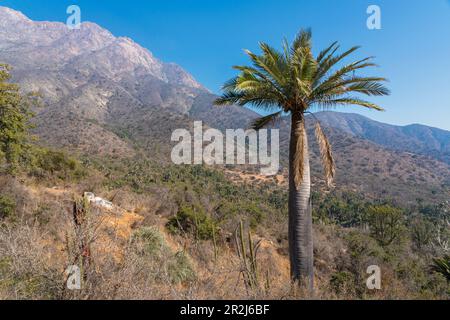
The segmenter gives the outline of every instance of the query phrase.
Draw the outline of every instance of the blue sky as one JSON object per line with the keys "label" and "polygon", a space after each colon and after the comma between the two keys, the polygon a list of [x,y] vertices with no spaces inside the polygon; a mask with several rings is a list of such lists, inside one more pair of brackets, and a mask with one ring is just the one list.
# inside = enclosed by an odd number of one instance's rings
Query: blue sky
{"label": "blue sky", "polygon": [[[66,6],[73,4],[79,5],[82,11],[82,20],[96,22],[118,36],[128,36],[151,51],[163,61],[178,63],[193,75],[200,82],[214,92],[219,93],[221,84],[233,76],[232,65],[248,63],[242,50],[246,48],[257,51],[257,41],[265,41],[275,46],[279,45],[283,37],[292,38],[301,27],[312,27],[316,51],[338,39],[344,48],[356,45],[364,46],[355,58],[374,54],[380,67],[375,72],[390,79],[391,96],[375,99],[388,111],[383,113],[362,110],[355,107],[338,109],[336,111],[357,112],[383,122],[399,124],[421,123],[450,130],[450,0],[287,0],[94,0],[0,0],[0,4],[19,10],[34,20],[66,21]],[[367,15],[366,10],[371,3],[381,7],[382,30],[369,30],[366,26]]]}

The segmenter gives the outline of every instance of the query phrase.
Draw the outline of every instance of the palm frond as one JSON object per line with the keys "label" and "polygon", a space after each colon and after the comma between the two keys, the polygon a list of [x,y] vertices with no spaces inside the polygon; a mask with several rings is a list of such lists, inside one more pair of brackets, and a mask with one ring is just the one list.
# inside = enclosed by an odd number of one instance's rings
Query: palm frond
{"label": "palm frond", "polygon": [[224,93],[214,101],[215,105],[223,106],[226,105],[233,105],[233,104],[241,106],[250,105],[259,108],[264,111],[273,111],[279,109],[279,107],[285,99],[281,92],[269,81],[267,81],[252,73],[251,68],[242,67],[242,72],[236,77],[231,79],[225,83],[222,89]]}
{"label": "palm frond", "polygon": [[285,101],[287,101],[287,98],[285,94],[282,89],[277,82],[273,81],[268,75],[260,71],[255,68],[246,66],[234,66],[233,68],[237,70],[241,71],[241,74],[236,77],[234,82],[228,82],[229,85],[226,87],[224,86],[223,90],[239,90],[239,83],[251,80],[254,84],[256,80],[261,83],[264,87],[268,87],[268,89],[276,93],[279,98],[281,105]]}
{"label": "palm frond", "polygon": [[[264,56],[260,56],[255,54],[248,50],[245,50],[246,54],[249,56],[253,63],[254,68],[256,68],[260,73],[265,75],[265,78],[269,79],[272,82],[276,83],[277,87],[282,87],[284,83],[285,79],[282,73],[276,65],[271,62],[271,60]],[[269,47],[263,43],[259,45],[263,48]]]}
{"label": "palm frond", "polygon": [[304,165],[305,153],[308,153],[306,139],[307,139],[305,125],[304,121],[301,121],[297,126],[295,133],[296,139],[296,150],[294,156],[294,161],[293,165],[294,169],[294,182],[297,188],[301,186],[304,176]]}
{"label": "palm frond", "polygon": [[316,59],[318,64],[320,64],[325,57],[331,52],[332,54],[333,55],[339,47],[338,44],[337,40],[336,42],[332,43],[329,47],[321,51],[318,55]]}
{"label": "palm frond", "polygon": [[260,43],[261,54],[256,54],[248,50],[245,51],[252,63],[248,66],[235,66],[234,68],[239,71],[238,75],[224,84],[222,97],[216,99],[216,104],[221,105],[235,104],[240,106],[251,105],[274,114],[281,111],[288,112],[304,112],[312,106],[317,106],[321,108],[331,108],[343,105],[357,105],[376,110],[384,110],[376,104],[360,99],[358,95],[375,96],[387,96],[390,92],[384,83],[387,79],[380,77],[366,77],[355,75],[355,72],[369,67],[376,66],[371,57],[365,58],[340,67],[342,61],[360,48],[356,46],[342,52],[337,51],[341,48],[336,41],[323,50],[315,58],[312,52],[312,31],[308,29],[299,32],[291,44],[284,40],[281,52],[265,43]]}
{"label": "palm frond", "polygon": [[329,141],[321,127],[319,122],[316,122],[315,131],[316,137],[318,142],[322,160],[323,164],[326,181],[328,186],[331,186],[333,182],[335,174],[335,165],[330,142]]}
{"label": "palm frond", "polygon": [[377,81],[366,80],[358,81],[355,83],[347,87],[346,90],[347,93],[352,92],[356,92],[367,95],[368,96],[382,96],[389,95],[391,91],[378,81],[386,81],[386,79],[379,78]]}
{"label": "palm frond", "polygon": [[314,83],[314,87],[313,96],[320,94],[335,87],[337,83],[344,80],[344,77],[350,73],[355,72],[356,70],[372,66],[376,66],[375,63],[367,62],[373,58],[369,57],[364,59],[357,61],[342,67],[336,71],[330,76],[323,80],[323,75],[321,79],[316,78]]}
{"label": "palm frond", "polygon": [[354,76],[343,80],[337,81],[327,88],[323,88],[320,92],[319,90],[314,91],[310,98],[310,102],[314,102],[314,100],[322,100],[327,98],[336,97],[351,93],[356,93],[363,94],[369,96],[381,96],[390,94],[390,90],[385,87],[382,83],[387,81],[387,79],[379,77],[358,77]]}
{"label": "palm frond", "polygon": [[315,83],[317,83],[336,65],[345,58],[360,48],[359,46],[355,46],[351,48],[343,53],[336,56],[334,55],[337,51],[339,47],[340,46],[335,46],[332,52],[325,58],[321,59],[315,78]]}
{"label": "palm frond", "polygon": [[218,106],[223,106],[228,105],[239,104],[240,99],[244,96],[242,95],[244,94],[233,91],[230,90],[230,91],[225,92],[219,97],[214,101],[214,104]]}
{"label": "palm frond", "polygon": [[250,127],[255,130],[259,130],[270,124],[274,124],[277,120],[281,118],[282,114],[282,111],[281,111],[265,116],[261,117],[255,120],[251,123]]}
{"label": "palm frond", "polygon": [[306,29],[301,29],[299,33],[298,33],[291,46],[291,52],[294,56],[298,49],[303,48],[309,47],[310,49],[312,46],[311,40],[312,38],[312,32],[310,28]]}
{"label": "palm frond", "polygon": [[339,98],[335,99],[321,99],[315,102],[319,107],[327,109],[327,108],[331,108],[335,107],[339,105],[357,105],[372,109],[379,111],[384,111],[384,109],[376,104],[357,98]]}

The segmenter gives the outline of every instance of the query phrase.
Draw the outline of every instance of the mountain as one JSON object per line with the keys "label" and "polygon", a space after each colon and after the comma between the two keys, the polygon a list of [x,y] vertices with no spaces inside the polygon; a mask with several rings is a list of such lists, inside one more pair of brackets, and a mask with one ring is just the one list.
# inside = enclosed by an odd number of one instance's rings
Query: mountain
{"label": "mountain", "polygon": [[[2,58],[7,60],[19,70],[34,72],[43,69],[54,72],[64,72],[66,77],[71,72],[73,77],[65,79],[72,84],[78,86],[92,77],[103,77],[119,82],[131,76],[135,78],[143,76],[154,78],[168,84],[184,86],[191,88],[203,88],[193,78],[180,67],[175,64],[167,64],[158,60],[147,50],[138,45],[129,38],[115,37],[108,31],[95,24],[87,22],[81,24],[80,30],[69,30],[64,23],[50,22],[36,22],[32,21],[19,12],[1,6],[0,11],[0,30]],[[57,92],[47,90],[48,95],[55,98],[59,96]]]}
{"label": "mountain", "polygon": [[409,152],[429,156],[450,164],[450,132],[444,130],[416,124],[405,126],[396,126],[378,122],[356,114],[329,112],[321,112],[314,115],[326,126],[335,128],[354,136],[368,140],[391,149]]}
{"label": "mountain", "polygon": [[[7,63],[13,66],[13,81],[19,83],[25,91],[39,91],[44,98],[44,107],[36,110],[36,132],[42,143],[88,154],[122,157],[132,157],[142,151],[164,162],[168,162],[171,148],[170,137],[173,130],[180,128],[191,128],[194,120],[202,120],[208,126],[223,130],[229,128],[246,128],[250,122],[258,116],[255,112],[237,106],[223,107],[213,107],[215,96],[195,80],[193,76],[176,64],[163,62],[129,38],[116,37],[106,30],[93,23],[82,23],[80,30],[70,30],[62,23],[32,21],[19,12],[0,6],[0,62]],[[418,197],[426,197],[434,202],[447,197],[450,183],[449,154],[450,143],[449,132],[423,126],[398,127],[380,123],[358,115],[326,112],[315,115],[322,122],[333,144],[338,168],[337,184],[343,187],[375,196],[414,200]],[[289,133],[289,119],[284,119],[280,122],[282,163],[286,164]],[[313,171],[316,183],[322,184],[317,145],[311,140],[313,155]],[[312,135],[313,118],[309,117],[309,131]]]}

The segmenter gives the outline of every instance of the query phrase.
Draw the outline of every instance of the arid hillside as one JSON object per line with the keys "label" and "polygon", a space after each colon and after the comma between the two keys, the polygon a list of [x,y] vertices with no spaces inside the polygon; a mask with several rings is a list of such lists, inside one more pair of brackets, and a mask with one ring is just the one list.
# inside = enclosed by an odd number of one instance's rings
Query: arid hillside
{"label": "arid hillside", "polygon": [[[31,21],[22,13],[0,6],[0,62],[13,66],[11,82],[20,85],[22,95],[34,91],[40,94],[42,104],[33,107],[31,135],[25,129],[7,142],[20,142],[0,153],[0,299],[379,299],[449,299],[450,290],[447,270],[450,238],[450,167],[448,159],[449,132],[423,126],[400,127],[379,123],[357,115],[334,112],[316,113],[307,117],[307,134],[311,137],[312,189],[312,217],[314,225],[314,292],[304,292],[290,282],[288,250],[288,144],[291,119],[283,117],[273,127],[280,130],[280,171],[274,176],[262,176],[255,165],[175,165],[170,158],[172,131],[182,128],[193,130],[194,121],[202,120],[206,128],[228,129],[245,128],[259,115],[239,106],[214,107],[215,96],[178,65],[165,63],[129,38],[117,37],[94,23],[83,23],[80,30],[69,30],[61,23]],[[335,186],[325,186],[318,147],[312,138],[315,121],[320,121],[331,143],[337,167]],[[378,265],[383,273],[382,289],[374,291],[366,287],[367,266]],[[67,267],[80,269],[83,289],[71,290],[67,285]],[[5,155],[19,149],[16,159]],[[10,85],[7,76],[0,84]],[[3,74],[9,74],[8,67],[2,67]]]}

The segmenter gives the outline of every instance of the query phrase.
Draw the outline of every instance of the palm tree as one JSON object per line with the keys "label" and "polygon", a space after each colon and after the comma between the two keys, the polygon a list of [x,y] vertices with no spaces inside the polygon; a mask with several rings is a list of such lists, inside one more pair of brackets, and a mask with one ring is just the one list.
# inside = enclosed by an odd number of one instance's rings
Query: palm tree
{"label": "palm tree", "polygon": [[[388,95],[390,91],[381,84],[387,80],[385,78],[369,76],[357,76],[356,71],[369,67],[375,66],[371,57],[338,67],[342,60],[356,51],[360,47],[354,47],[338,55],[339,46],[337,41],[314,57],[312,51],[311,30],[301,30],[291,45],[284,39],[283,50],[279,51],[264,43],[260,43],[262,54],[258,55],[246,50],[253,66],[234,66],[240,73],[223,86],[223,95],[216,100],[216,105],[251,105],[271,114],[255,120],[252,124],[252,128],[258,130],[272,123],[287,113],[291,118],[291,127],[289,165],[289,252],[292,279],[313,289],[313,246],[311,190],[308,141],[305,124],[305,114],[315,107],[324,109],[346,105],[357,105],[367,108],[382,111],[383,109],[375,104],[361,99],[358,95],[377,96]],[[335,166],[330,144],[318,121],[315,132],[320,148],[327,183],[331,186],[335,173]]]}

